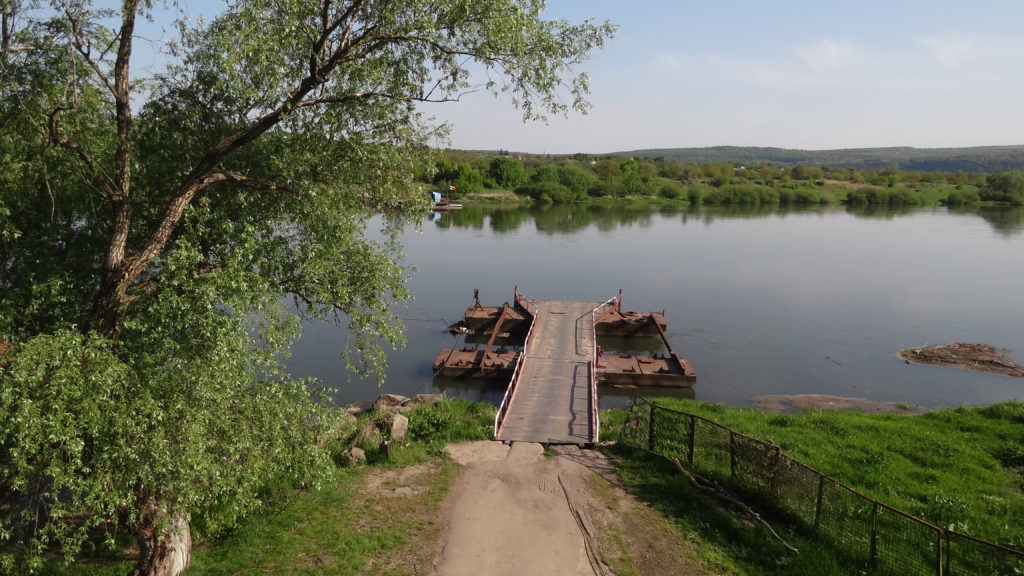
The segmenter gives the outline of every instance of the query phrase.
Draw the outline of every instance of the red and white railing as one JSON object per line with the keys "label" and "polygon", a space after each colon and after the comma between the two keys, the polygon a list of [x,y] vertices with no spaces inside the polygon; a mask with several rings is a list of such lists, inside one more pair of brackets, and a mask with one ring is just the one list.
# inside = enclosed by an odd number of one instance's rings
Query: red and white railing
{"label": "red and white railing", "polygon": [[592,324],[595,329],[595,337],[593,342],[591,359],[588,364],[589,368],[590,381],[591,413],[591,424],[590,439],[593,444],[599,442],[599,428],[598,391],[597,387],[598,379],[598,375],[604,373],[604,366],[601,364],[599,356],[596,335],[596,321],[599,311],[603,313],[605,309],[618,305],[619,297],[614,297],[594,308],[591,313],[592,319]]}
{"label": "red and white railing", "polygon": [[522,350],[520,353],[508,387],[499,406],[495,419],[494,426],[494,438],[497,440],[500,432],[500,427],[513,399],[519,377],[522,371],[526,358],[526,350],[532,334],[535,323],[537,308],[533,303],[521,295],[516,287],[514,295],[514,303],[527,311],[532,316],[530,324]]}

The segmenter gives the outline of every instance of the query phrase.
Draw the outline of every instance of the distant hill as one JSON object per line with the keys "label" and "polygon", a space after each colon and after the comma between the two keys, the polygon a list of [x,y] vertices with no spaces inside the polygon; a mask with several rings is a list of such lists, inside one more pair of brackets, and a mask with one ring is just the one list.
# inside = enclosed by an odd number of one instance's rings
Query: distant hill
{"label": "distant hill", "polygon": [[901,147],[824,150],[805,150],[762,147],[747,147],[725,146],[701,148],[650,149],[621,152],[621,154],[636,157],[661,158],[691,163],[729,162],[743,164],[769,163],[790,166],[799,165],[872,170],[891,168],[906,171],[957,171],[990,173],[1024,169],[1024,145],[956,148],[923,148]]}

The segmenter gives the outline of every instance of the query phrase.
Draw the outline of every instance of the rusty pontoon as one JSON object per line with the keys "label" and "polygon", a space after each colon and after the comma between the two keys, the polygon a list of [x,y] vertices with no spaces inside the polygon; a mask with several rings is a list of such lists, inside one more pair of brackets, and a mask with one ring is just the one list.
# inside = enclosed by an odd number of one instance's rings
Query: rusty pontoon
{"label": "rusty pontoon", "polygon": [[[433,363],[434,373],[439,376],[459,378],[507,378],[511,376],[519,359],[524,336],[535,320],[529,302],[516,290],[512,305],[508,301],[499,306],[485,306],[480,303],[478,290],[474,290],[474,302],[465,312],[463,320],[457,324],[459,332],[467,335],[467,342],[474,339],[478,345],[442,350]],[[608,385],[625,387],[634,386],[690,387],[696,380],[696,375],[690,363],[675,352],[665,333],[667,326],[663,312],[638,312],[621,310],[621,290],[618,296],[609,301],[611,305],[599,307],[593,315],[593,329],[597,336],[619,336],[658,335],[663,343],[665,352],[647,356],[629,353],[604,352],[598,346],[596,368],[600,382]]]}

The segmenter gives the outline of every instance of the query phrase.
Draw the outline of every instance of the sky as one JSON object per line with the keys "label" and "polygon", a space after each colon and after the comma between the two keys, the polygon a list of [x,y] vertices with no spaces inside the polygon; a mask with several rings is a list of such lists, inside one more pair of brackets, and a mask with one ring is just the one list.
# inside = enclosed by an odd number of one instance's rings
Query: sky
{"label": "sky", "polygon": [[576,22],[589,18],[618,24],[616,38],[581,68],[590,75],[592,108],[588,115],[554,119],[547,124],[524,125],[509,102],[481,93],[467,96],[457,104],[427,111],[454,126],[450,147],[462,149],[500,149],[537,153],[598,153],[649,148],[701,147],[725,145],[818,149],[900,146],[924,148],[1024,144],[1024,3],[1020,0],[805,0],[549,0],[547,15]]}
{"label": "sky", "polygon": [[[617,36],[579,68],[590,76],[592,109],[585,115],[574,113],[542,123],[524,123],[507,98],[496,98],[483,91],[464,96],[459,102],[423,106],[422,111],[452,126],[451,140],[435,144],[459,149],[504,150],[535,153],[602,153],[650,148],[703,147],[724,145],[819,149],[902,146],[925,148],[1024,144],[1024,0],[549,0],[545,16],[579,22],[588,18],[617,24]],[[208,14],[216,3],[209,0],[178,0],[188,12]]]}

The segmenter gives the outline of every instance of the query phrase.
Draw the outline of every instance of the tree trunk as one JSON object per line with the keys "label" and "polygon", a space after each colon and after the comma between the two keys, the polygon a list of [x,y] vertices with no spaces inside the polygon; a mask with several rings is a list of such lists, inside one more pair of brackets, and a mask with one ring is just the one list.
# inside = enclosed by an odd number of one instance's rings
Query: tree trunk
{"label": "tree trunk", "polygon": [[135,533],[139,546],[139,558],[131,576],[176,576],[184,571],[191,563],[192,543],[188,521],[180,514],[175,514],[164,531],[156,525],[156,520],[152,514],[147,514],[144,524],[136,527]]}

